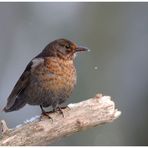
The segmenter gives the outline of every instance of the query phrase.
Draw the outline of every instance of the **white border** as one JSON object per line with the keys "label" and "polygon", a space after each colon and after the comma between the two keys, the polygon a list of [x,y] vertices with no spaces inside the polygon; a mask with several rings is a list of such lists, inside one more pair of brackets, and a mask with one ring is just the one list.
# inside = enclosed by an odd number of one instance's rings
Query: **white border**
{"label": "white border", "polygon": [[148,0],[90,0],[92,1],[88,0],[42,0],[44,1],[38,0],[0,0],[0,2],[148,2]]}

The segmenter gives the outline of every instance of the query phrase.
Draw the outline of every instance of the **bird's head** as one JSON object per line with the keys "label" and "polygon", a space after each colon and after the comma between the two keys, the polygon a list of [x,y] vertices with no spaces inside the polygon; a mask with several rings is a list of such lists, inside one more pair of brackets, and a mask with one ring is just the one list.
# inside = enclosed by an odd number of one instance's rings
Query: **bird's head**
{"label": "bird's head", "polygon": [[66,39],[58,39],[54,41],[47,45],[43,51],[44,54],[46,54],[46,56],[51,56],[58,57],[62,59],[69,60],[73,60],[75,57],[77,52],[83,51],[87,51],[90,50],[84,47],[78,46],[74,43]]}

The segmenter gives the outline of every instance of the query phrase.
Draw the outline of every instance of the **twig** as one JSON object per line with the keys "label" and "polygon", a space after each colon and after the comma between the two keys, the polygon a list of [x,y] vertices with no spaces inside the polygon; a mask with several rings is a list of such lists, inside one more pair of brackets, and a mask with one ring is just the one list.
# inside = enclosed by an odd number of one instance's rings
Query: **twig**
{"label": "twig", "polygon": [[115,105],[114,103],[109,96],[102,96],[98,94],[94,97],[82,102],[68,105],[69,108],[63,109],[63,111],[65,116],[63,119],[63,117],[59,112],[53,113],[49,113],[50,117],[52,117],[53,121],[45,117],[42,118],[42,120],[38,120],[30,122],[14,129],[3,135],[3,137],[0,141],[0,145],[3,146],[11,146],[32,145],[48,145],[52,142],[58,139],[63,137],[68,136],[76,132],[105,123],[112,122],[112,121],[120,116],[121,112],[116,109],[115,110]]}
{"label": "twig", "polygon": [[10,130],[7,126],[6,122],[3,120],[1,120],[0,123],[0,129],[3,135],[4,134],[5,134]]}

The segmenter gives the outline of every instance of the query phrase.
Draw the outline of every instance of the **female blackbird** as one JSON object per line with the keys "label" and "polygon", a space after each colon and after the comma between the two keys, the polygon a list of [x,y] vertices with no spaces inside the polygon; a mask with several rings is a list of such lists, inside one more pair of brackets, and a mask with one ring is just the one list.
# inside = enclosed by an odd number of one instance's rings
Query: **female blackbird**
{"label": "female blackbird", "polygon": [[40,105],[43,115],[47,113],[43,110],[43,106],[44,107],[52,106],[55,112],[58,108],[61,112],[61,109],[59,105],[65,101],[71,94],[76,83],[76,70],[74,64],[74,60],[76,53],[77,52],[81,51],[85,51],[88,49],[83,47],[79,47],[74,43],[66,39],[58,39],[48,44],[41,53],[31,60],[31,61],[27,66],[25,70],[14,87],[9,97],[8,96],[7,104],[4,108],[4,111],[7,112],[15,111],[25,106],[25,104],[36,105]]}

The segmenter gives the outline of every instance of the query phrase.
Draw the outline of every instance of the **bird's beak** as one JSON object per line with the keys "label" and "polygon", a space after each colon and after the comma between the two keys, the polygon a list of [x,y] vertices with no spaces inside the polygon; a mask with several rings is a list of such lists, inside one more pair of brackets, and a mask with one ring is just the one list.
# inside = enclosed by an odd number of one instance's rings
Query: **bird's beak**
{"label": "bird's beak", "polygon": [[76,52],[85,51],[89,51],[91,50],[86,47],[85,47],[80,46],[76,48]]}

